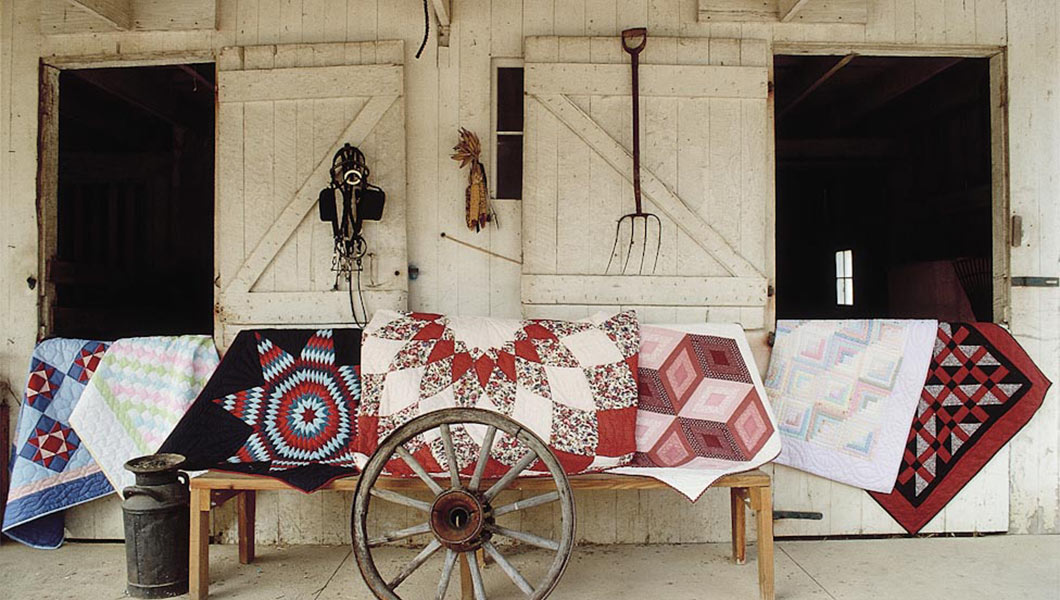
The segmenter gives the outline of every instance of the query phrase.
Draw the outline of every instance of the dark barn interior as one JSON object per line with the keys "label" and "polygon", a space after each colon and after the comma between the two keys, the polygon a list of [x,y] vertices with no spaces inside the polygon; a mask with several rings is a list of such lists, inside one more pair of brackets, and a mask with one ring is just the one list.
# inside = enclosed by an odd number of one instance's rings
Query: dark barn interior
{"label": "dark barn interior", "polygon": [[[992,209],[989,63],[986,59],[870,57],[852,56],[776,56],[775,61],[775,91],[777,154],[776,244],[777,308],[779,318],[935,318],[943,320],[992,320]],[[853,261],[853,297],[844,299],[837,287],[838,272],[835,254],[850,249]]]}
{"label": "dark barn interior", "polygon": [[212,332],[214,184],[214,65],[208,64],[132,68],[63,71],[60,78],[59,171],[56,255],[48,260],[52,336],[110,339],[129,336]]}

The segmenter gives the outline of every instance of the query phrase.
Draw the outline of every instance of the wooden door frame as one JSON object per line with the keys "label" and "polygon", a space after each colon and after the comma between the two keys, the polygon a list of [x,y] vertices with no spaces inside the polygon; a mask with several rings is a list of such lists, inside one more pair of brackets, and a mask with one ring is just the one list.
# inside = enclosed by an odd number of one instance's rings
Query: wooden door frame
{"label": "wooden door frame", "polygon": [[57,219],[59,160],[59,115],[60,101],[59,78],[61,71],[104,68],[118,68],[216,63],[216,52],[211,51],[180,51],[108,56],[84,56],[70,55],[41,57],[39,66],[38,133],[38,162],[36,207],[38,228],[37,305],[37,337],[42,340],[54,331],[51,303],[55,293],[54,285],[49,282],[48,263],[57,251]]}
{"label": "wooden door frame", "polygon": [[[1008,100],[1007,86],[1008,77],[1007,50],[1005,46],[983,45],[953,45],[913,46],[901,44],[856,44],[804,42],[783,42],[773,44],[773,55],[844,56],[853,53],[862,56],[984,58],[989,59],[990,85],[990,133],[991,141],[992,237],[993,321],[1008,326],[1011,319],[1011,303],[1010,267],[1011,247],[1019,241],[1012,239],[1012,216],[1010,212]],[[771,68],[769,84],[773,85],[773,74]],[[771,121],[775,128],[775,112]],[[771,211],[775,213],[775,197]],[[775,220],[773,237],[775,241]]]}

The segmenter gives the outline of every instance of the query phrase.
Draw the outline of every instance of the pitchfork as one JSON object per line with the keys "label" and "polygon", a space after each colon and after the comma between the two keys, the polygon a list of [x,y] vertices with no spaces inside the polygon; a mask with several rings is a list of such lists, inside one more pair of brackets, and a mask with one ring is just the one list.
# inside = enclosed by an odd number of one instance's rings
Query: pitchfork
{"label": "pitchfork", "polygon": [[657,225],[657,236],[655,254],[651,273],[655,273],[661,248],[661,220],[656,214],[645,212],[642,206],[640,167],[639,91],[639,54],[646,45],[647,33],[645,28],[634,28],[622,31],[621,38],[623,48],[631,57],[632,80],[633,136],[633,180],[635,203],[635,212],[623,215],[617,220],[615,238],[610,258],[605,273],[609,272],[616,253],[624,222],[629,222],[630,238],[623,262],[621,273],[626,272],[637,238],[636,234],[638,221],[643,223],[642,242],[642,252],[637,274],[643,274],[648,240],[649,221],[654,220]]}

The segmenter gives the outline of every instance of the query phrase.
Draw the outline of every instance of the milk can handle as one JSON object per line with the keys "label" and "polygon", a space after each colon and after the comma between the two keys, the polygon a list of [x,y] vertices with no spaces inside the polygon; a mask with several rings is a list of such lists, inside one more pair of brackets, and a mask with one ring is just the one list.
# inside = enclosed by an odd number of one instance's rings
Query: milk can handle
{"label": "milk can handle", "polygon": [[190,478],[188,474],[182,471],[178,471],[176,475],[177,480],[181,482],[182,484],[186,486],[190,485]]}
{"label": "milk can handle", "polygon": [[160,502],[164,502],[165,500],[158,491],[151,489],[138,486],[128,486],[123,491],[123,498],[128,499],[133,496],[140,495],[146,495]]}

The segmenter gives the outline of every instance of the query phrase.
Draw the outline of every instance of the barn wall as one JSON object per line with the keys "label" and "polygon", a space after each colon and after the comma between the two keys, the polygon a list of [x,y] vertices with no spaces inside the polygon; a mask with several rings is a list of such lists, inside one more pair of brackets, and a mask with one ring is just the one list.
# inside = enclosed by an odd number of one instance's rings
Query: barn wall
{"label": "barn wall", "polygon": [[[37,55],[107,57],[128,60],[153,52],[213,52],[223,46],[401,39],[405,40],[409,259],[421,272],[409,286],[410,307],[439,311],[514,317],[520,313],[520,267],[440,238],[441,232],[458,234],[498,254],[520,256],[520,203],[497,201],[501,226],[472,237],[462,225],[464,175],[448,157],[460,125],[487,136],[490,125],[490,58],[521,56],[524,35],[610,36],[629,26],[646,25],[654,36],[760,39],[785,51],[866,48],[897,53],[973,47],[974,52],[1008,44],[1011,207],[1024,221],[1023,245],[1011,251],[1013,275],[1056,275],[1059,259],[1057,205],[1060,200],[1060,74],[1057,69],[1060,9],[1053,0],[958,0],[869,0],[868,25],[698,23],[695,0],[454,0],[450,47],[438,49],[433,37],[420,61],[412,58],[422,35],[422,6],[418,0],[219,0],[217,31],[102,33],[39,36],[38,0],[3,1],[0,94],[4,151],[0,157],[0,287],[0,380],[17,389],[23,384],[25,359],[35,338],[35,292],[27,288],[26,277],[38,275],[34,208],[36,164]],[[1054,390],[1034,420],[926,530],[1060,532],[1060,471],[1057,460],[1060,403]],[[713,490],[693,507],[666,490],[645,492],[590,492],[579,496],[579,537],[596,542],[685,542],[727,539],[727,498]],[[776,467],[776,508],[824,511],[823,522],[779,522],[778,535],[897,532],[897,528],[864,492]],[[258,536],[263,542],[345,542],[349,498],[332,492],[310,495],[266,494],[259,500]],[[1060,379],[1058,321],[1060,296],[1055,289],[1013,289],[1011,326],[1051,379]],[[70,512],[70,534],[79,537],[121,537],[121,525],[115,502],[98,502]],[[548,532],[555,516],[544,512],[527,516],[526,528]],[[227,507],[215,518],[215,530],[231,539],[231,511]],[[408,516],[397,510],[383,518],[402,523]],[[768,361],[764,347],[759,345],[760,367]]]}

